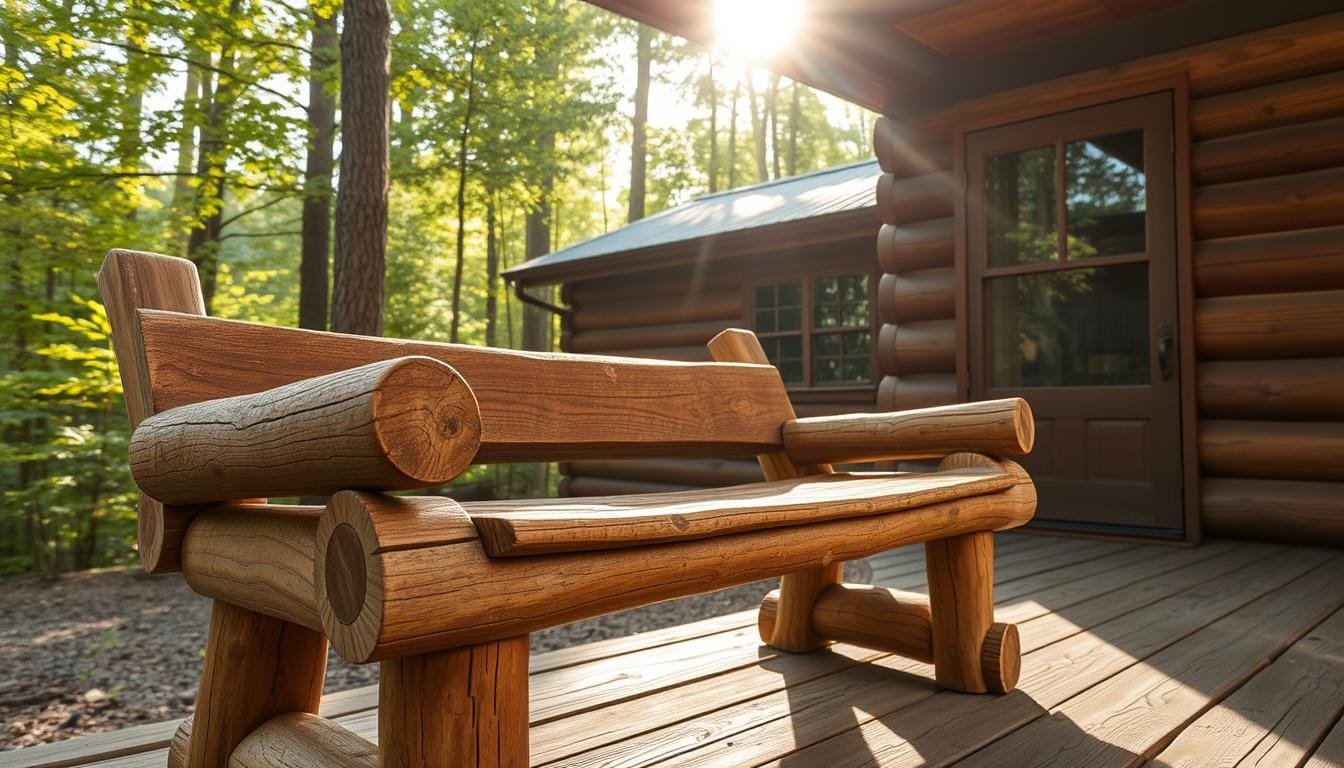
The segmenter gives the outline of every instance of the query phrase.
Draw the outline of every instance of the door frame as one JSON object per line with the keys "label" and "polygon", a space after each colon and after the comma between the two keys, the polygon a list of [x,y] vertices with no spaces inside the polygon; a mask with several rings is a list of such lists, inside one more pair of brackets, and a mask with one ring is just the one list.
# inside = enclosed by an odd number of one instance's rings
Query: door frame
{"label": "door frame", "polygon": [[1193,235],[1191,223],[1190,126],[1190,95],[1187,75],[1183,72],[1133,83],[1098,93],[1079,93],[1068,87],[1068,81],[1061,82],[1058,98],[1041,101],[1024,99],[1019,107],[960,120],[953,126],[952,149],[954,193],[954,255],[956,330],[956,386],[960,401],[970,400],[969,362],[970,316],[969,310],[968,215],[968,171],[966,164],[966,135],[974,132],[1135,97],[1169,92],[1172,100],[1172,136],[1173,160],[1177,322],[1177,358],[1178,364],[1184,536],[1180,539],[1151,538],[1133,535],[1054,531],[1050,533],[1196,545],[1202,540],[1196,394],[1196,355],[1194,334]]}

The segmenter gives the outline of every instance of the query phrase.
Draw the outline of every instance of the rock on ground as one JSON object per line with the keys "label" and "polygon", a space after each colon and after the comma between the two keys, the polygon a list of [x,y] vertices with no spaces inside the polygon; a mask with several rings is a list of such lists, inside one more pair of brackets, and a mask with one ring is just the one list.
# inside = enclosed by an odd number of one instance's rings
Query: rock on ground
{"label": "rock on ground", "polygon": [[[0,579],[0,716],[0,750],[20,748],[143,723],[183,718],[192,712],[211,603],[190,591],[180,575],[149,576],[137,569],[108,569],[68,575],[54,580],[23,576]],[[533,652],[552,650],[699,620],[755,607],[775,582],[769,580],[564,625],[531,635]],[[372,684],[377,680],[377,664],[356,666],[331,654],[325,686],[327,693]],[[864,563],[847,563],[847,580],[868,582],[870,574]]]}

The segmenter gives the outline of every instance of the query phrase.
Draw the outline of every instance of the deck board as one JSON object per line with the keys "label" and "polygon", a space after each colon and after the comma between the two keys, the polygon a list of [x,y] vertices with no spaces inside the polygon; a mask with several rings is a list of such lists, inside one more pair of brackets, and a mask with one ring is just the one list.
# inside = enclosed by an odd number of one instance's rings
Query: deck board
{"label": "deck board", "polygon": [[[942,691],[930,682],[928,665],[845,645],[820,654],[783,654],[759,645],[753,611],[533,656],[531,681],[533,764],[539,766],[761,766],[839,768],[870,765],[1057,766],[1154,765],[1301,765],[1336,768],[1344,761],[1344,599],[1344,555],[1336,550],[1219,541],[1192,548],[1000,534],[996,565],[997,616],[1019,624],[1025,653],[1020,691],[1004,696],[971,696]],[[174,722],[140,727],[0,755],[0,767],[98,765],[126,768],[163,765]],[[364,737],[376,738],[376,688],[368,687],[324,697],[323,712]],[[921,547],[907,547],[870,560],[876,582],[907,589],[925,588]]]}

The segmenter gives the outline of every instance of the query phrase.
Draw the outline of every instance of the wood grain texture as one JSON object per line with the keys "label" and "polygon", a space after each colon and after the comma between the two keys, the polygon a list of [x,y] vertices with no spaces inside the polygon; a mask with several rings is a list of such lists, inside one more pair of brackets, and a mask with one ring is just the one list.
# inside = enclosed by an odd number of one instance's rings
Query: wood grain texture
{"label": "wood grain texture", "polygon": [[1021,643],[1018,628],[1013,624],[995,622],[991,624],[985,635],[981,650],[981,673],[989,693],[997,694],[1011,693],[1016,687],[1021,673]]}
{"label": "wood grain texture", "polygon": [[[443,525],[423,518],[416,509],[445,508],[444,500],[403,498],[393,502],[357,491],[339,494],[323,513],[318,540],[319,562],[325,555],[326,532],[345,522],[359,533],[366,555],[367,582],[360,616],[348,624],[338,621],[326,606],[324,569],[315,567],[323,625],[344,658],[360,662],[508,637],[611,611],[740,584],[779,574],[829,567],[835,563],[933,537],[1012,527],[1027,521],[1035,510],[1035,492],[1024,472],[1010,462],[1001,464],[1017,478],[1017,484],[1003,491],[888,514],[771,529],[698,540],[594,552],[511,558],[488,558],[477,541],[394,549],[379,545],[379,529],[395,524],[404,527],[412,540],[411,527],[420,527],[426,540],[442,534]],[[387,504],[396,504],[397,515],[380,514]]]}
{"label": "wood grain texture", "polygon": [[1200,465],[1203,473],[1212,476],[1268,479],[1344,481],[1344,422],[1291,422],[1224,420],[1201,420],[1198,438]]}
{"label": "wood grain texture", "polygon": [[955,187],[948,173],[936,172],[918,176],[901,178],[889,173],[884,173],[877,182],[876,201],[878,216],[884,224],[896,224],[946,218],[952,216]]}
{"label": "wood grain texture", "polygon": [[319,632],[216,600],[213,606],[202,675],[191,726],[186,765],[190,768],[225,768],[234,749],[255,729],[277,715],[292,712],[316,713],[320,701],[327,657],[327,641]]}
{"label": "wood grain texture", "polygon": [[477,463],[595,458],[740,456],[778,448],[779,426],[793,414],[775,369],[756,365],[669,362],[508,351],[488,348],[341,335],[166,313],[142,313],[141,320],[157,409],[254,392],[372,362],[411,355],[425,355],[453,366],[470,384],[481,408],[482,433]]}
{"label": "wood grain texture", "polygon": [[1344,494],[1344,483],[1222,478],[1205,478],[1201,485],[1201,518],[1210,535],[1252,540],[1277,541],[1344,547],[1344,508],[1340,505]]}
{"label": "wood grain texture", "polygon": [[1196,143],[1191,148],[1191,166],[1194,182],[1198,185],[1223,183],[1324,169],[1344,165],[1344,116],[1301,124],[1291,125]]}
{"label": "wood grain texture", "polygon": [[956,321],[952,319],[942,319],[909,322],[896,325],[885,324],[878,330],[878,355],[879,369],[885,374],[905,376],[919,374],[953,372],[956,368],[957,336]]}
{"label": "wood grain texture", "polygon": [[1344,718],[1341,718],[1316,748],[1311,758],[1304,764],[1302,768],[1338,768],[1344,764]]}
{"label": "wood grain texture", "polygon": [[164,503],[183,504],[272,496],[325,496],[345,488],[408,490],[447,483],[470,466],[481,441],[480,412],[470,387],[450,366],[427,357],[403,357],[299,381],[261,392],[181,406],[146,418],[135,431],[129,449],[132,474],[143,492]]}
{"label": "wood grain texture", "polygon": [[[927,663],[933,663],[931,624],[928,598],[921,594],[880,586],[841,583],[830,586],[820,594],[813,609],[812,618],[816,632],[828,640],[891,653]],[[773,590],[763,599],[760,615],[761,634],[766,635],[766,626],[774,623],[779,593]]]}
{"label": "wood grain texture", "polygon": [[1316,358],[1310,359],[1244,361],[1206,361],[1197,366],[1197,390],[1200,415],[1207,418],[1344,421],[1344,364],[1344,358]]}
{"label": "wood grain texture", "polygon": [[1338,225],[1344,223],[1344,167],[1339,167],[1200,187],[1194,190],[1192,202],[1192,226],[1197,240]]}
{"label": "wood grain texture", "polygon": [[919,270],[951,267],[954,259],[954,218],[948,217],[897,225],[884,223],[879,230],[877,245],[879,264],[885,273],[902,273]]}
{"label": "wood grain texture", "polygon": [[783,426],[783,441],[786,452],[794,461],[842,463],[943,457],[957,452],[971,452],[1008,455],[1022,455],[1030,452],[1034,444],[1035,424],[1030,407],[1022,397],[958,404],[890,413],[870,413],[796,419]]}
{"label": "wood grain texture", "polygon": [[1195,339],[1201,360],[1260,360],[1305,357],[1318,358],[1344,356],[1344,290],[1223,297],[1198,300],[1195,309]]}
{"label": "wood grain texture", "polygon": [[194,518],[182,545],[182,570],[188,585],[198,592],[246,609],[318,631],[322,628],[316,605],[314,579],[315,534],[321,507],[227,504],[204,510]]}
{"label": "wood grain texture", "polygon": [[[108,317],[128,414],[133,429],[154,412],[152,385],[136,313],[138,309],[159,309],[203,316],[206,311],[195,266],[190,261],[147,253],[115,249],[107,253],[98,274],[98,286]],[[142,496],[138,504],[137,549],[143,566],[151,574],[178,570],[180,541],[192,513],[190,509],[165,508],[158,501]]]}
{"label": "wood grain texture", "polygon": [[1197,141],[1257,131],[1288,125],[1339,116],[1344,98],[1344,71],[1335,71],[1313,76],[1290,79],[1255,88],[1248,88],[1193,101],[1191,107],[1191,135]]}
{"label": "wood grain texture", "polygon": [[1242,686],[1185,728],[1175,740],[1155,757],[1154,764],[1179,768],[1201,765],[1299,765],[1311,755],[1313,747],[1329,730],[1344,709],[1344,621],[1344,612],[1336,612]]}
{"label": "wood grain texture", "polygon": [[706,490],[630,496],[544,499],[463,503],[489,556],[495,557],[590,551],[705,538],[757,530],[893,512],[939,502],[999,491],[1014,485],[1016,478],[994,466],[927,474],[832,474]]}
{"label": "wood grain texture", "polygon": [[528,768],[528,637],[522,636],[428,654],[388,659],[381,663],[378,719],[380,768]]}
{"label": "wood grain texture", "polygon": [[982,668],[981,657],[984,639],[993,621],[993,535],[983,531],[928,541],[925,545],[932,624],[933,650],[936,681],[943,687],[968,693],[985,693],[988,689]]}
{"label": "wood grain texture", "polygon": [[168,768],[186,768],[190,741],[192,718],[189,716],[181,721],[173,732],[167,751],[167,762]]}
{"label": "wood grain texture", "polygon": [[1201,297],[1323,290],[1344,288],[1344,225],[1203,241],[1196,243],[1194,253],[1194,274],[1196,293]]}
{"label": "wood grain texture", "polygon": [[323,717],[308,713],[292,712],[271,719],[246,736],[233,752],[229,762],[229,768],[379,768],[377,747],[369,741]]}
{"label": "wood grain texture", "polygon": [[[793,652],[805,652],[818,649],[824,645],[824,640],[814,631],[810,617],[811,609],[821,591],[832,584],[841,583],[843,576],[843,562],[827,558],[823,562],[806,569],[789,569],[781,576],[778,614],[771,635],[761,639],[772,647]],[[716,361],[768,364],[768,358],[754,333],[740,329],[730,329],[710,340],[708,348]],[[827,463],[810,465],[795,462],[783,452],[757,453],[757,459],[766,481],[788,480],[814,475],[829,475],[833,470]]]}

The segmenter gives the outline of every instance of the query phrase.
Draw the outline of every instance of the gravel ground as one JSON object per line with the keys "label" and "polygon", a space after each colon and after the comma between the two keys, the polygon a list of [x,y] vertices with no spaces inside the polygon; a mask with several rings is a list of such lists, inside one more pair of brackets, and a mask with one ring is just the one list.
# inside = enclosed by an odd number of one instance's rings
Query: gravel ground
{"label": "gravel ground", "polygon": [[[15,749],[138,724],[181,718],[192,712],[210,608],[209,601],[192,593],[179,575],[150,577],[137,569],[110,569],[69,575],[53,581],[27,576],[0,579],[0,730],[0,750]],[[770,580],[587,620],[532,634],[533,652],[552,650],[708,618],[755,607],[774,583]],[[350,665],[332,654],[325,686],[327,693],[376,683],[377,665]],[[848,582],[869,582],[870,572],[863,562],[846,564]]]}

